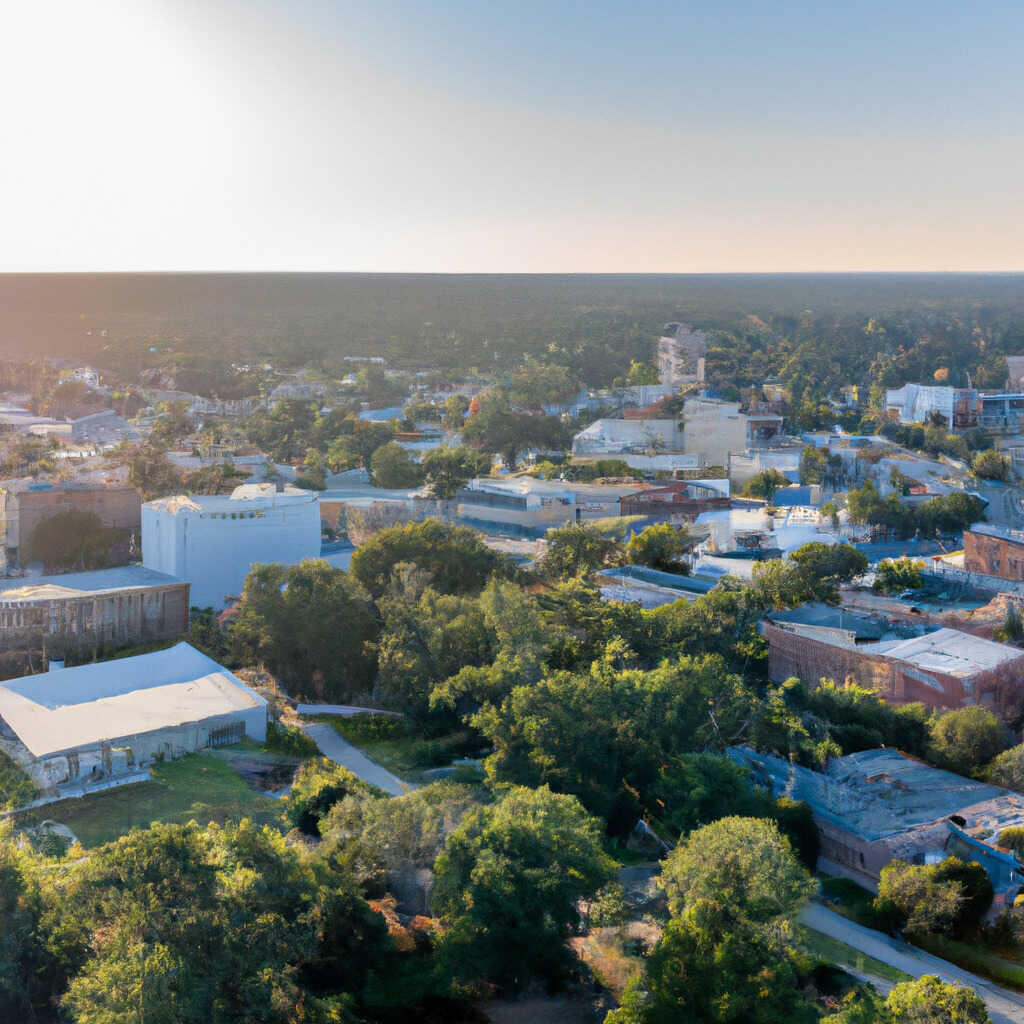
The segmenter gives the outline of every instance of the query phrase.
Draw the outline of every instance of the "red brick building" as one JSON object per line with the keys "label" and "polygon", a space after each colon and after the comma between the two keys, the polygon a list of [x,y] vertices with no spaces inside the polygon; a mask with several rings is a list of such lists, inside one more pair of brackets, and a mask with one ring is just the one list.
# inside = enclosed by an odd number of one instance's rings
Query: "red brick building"
{"label": "red brick building", "polygon": [[794,676],[813,689],[825,678],[841,683],[848,680],[875,690],[894,704],[920,702],[933,709],[953,709],[978,703],[993,710],[1006,721],[1016,721],[1024,712],[1024,651],[945,627],[920,636],[859,643],[853,631],[827,626],[765,620],[761,630],[769,645],[769,675],[777,683]]}
{"label": "red brick building", "polygon": [[1016,581],[1024,581],[1024,531],[1014,530],[996,524],[978,523],[964,533],[964,568],[968,571]]}

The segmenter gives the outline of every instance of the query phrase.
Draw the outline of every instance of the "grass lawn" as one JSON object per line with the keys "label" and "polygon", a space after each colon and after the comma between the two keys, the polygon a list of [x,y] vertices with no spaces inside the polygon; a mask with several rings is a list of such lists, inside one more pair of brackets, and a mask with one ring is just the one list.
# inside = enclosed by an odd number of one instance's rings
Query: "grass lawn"
{"label": "grass lawn", "polygon": [[969,944],[940,935],[914,936],[913,944],[976,974],[986,977],[999,984],[1017,991],[1024,991],[1024,966],[999,956],[979,943]]}
{"label": "grass lawn", "polygon": [[874,894],[851,880],[843,877],[819,876],[821,883],[821,897],[830,909],[855,922],[869,928],[886,931],[884,922],[880,922],[873,906]]}
{"label": "grass lawn", "polygon": [[276,821],[280,810],[280,802],[251,789],[224,758],[205,753],[195,753],[177,760],[154,765],[150,780],[48,805],[18,816],[17,825],[32,825],[47,819],[66,824],[75,833],[85,848],[91,848],[116,839],[136,827],[145,828],[153,822],[184,823],[194,819],[200,823],[235,821],[247,817],[261,823]]}
{"label": "grass lawn", "polygon": [[896,983],[912,980],[912,976],[860,952],[838,940],[809,928],[801,926],[796,930],[800,945],[806,952],[827,962],[850,968],[859,973],[872,975]]}
{"label": "grass lawn", "polygon": [[449,765],[455,760],[476,753],[471,748],[480,742],[469,730],[429,739],[424,738],[408,723],[400,719],[362,714],[348,717],[323,715],[302,717],[329,724],[343,737],[376,762],[404,780],[417,783],[428,783],[435,780],[424,774],[427,769]]}

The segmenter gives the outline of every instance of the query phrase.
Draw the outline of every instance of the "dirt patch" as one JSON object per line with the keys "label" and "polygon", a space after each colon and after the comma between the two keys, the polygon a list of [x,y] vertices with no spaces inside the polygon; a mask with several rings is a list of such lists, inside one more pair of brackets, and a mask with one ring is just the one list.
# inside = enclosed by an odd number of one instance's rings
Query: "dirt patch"
{"label": "dirt patch", "polygon": [[284,755],[274,755],[256,754],[244,751],[228,751],[222,750],[215,753],[218,758],[226,761],[230,766],[247,784],[251,789],[261,793],[275,793],[290,785],[302,760]]}

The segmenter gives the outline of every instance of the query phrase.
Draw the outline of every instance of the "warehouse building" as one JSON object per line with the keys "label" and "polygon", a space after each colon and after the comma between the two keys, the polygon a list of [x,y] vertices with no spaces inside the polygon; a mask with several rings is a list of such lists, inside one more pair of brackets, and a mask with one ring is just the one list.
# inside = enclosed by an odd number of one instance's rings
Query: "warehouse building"
{"label": "warehouse building", "polygon": [[175,758],[196,750],[237,742],[246,736],[262,742],[266,736],[266,700],[226,669],[184,642],[167,649],[130,658],[57,669],[0,683],[0,748],[23,768],[43,790],[51,791],[62,786],[87,784],[134,773],[158,759]]}
{"label": "warehouse building", "polygon": [[51,655],[60,656],[68,649],[96,643],[139,643],[178,637],[188,631],[189,583],[137,565],[105,570],[40,577],[0,580],[0,650],[32,649],[44,646]]}
{"label": "warehouse building", "polygon": [[829,874],[846,876],[876,892],[880,871],[896,858],[912,864],[937,863],[951,856],[980,863],[988,873],[996,894],[994,908],[1010,906],[1024,883],[1024,868],[1014,852],[997,845],[1002,830],[1024,825],[1024,796],[942,770],[890,749],[866,750],[831,760],[824,771],[814,771],[745,747],[732,747],[727,755],[750,772],[753,783],[778,795],[805,802],[810,806],[821,842],[818,869]]}
{"label": "warehouse building", "polygon": [[147,502],[142,507],[142,554],[145,567],[190,582],[192,605],[202,607],[225,608],[228,596],[239,594],[253,563],[295,564],[320,555],[321,521],[318,493],[289,487],[279,492],[274,484],[250,484],[237,487],[230,496],[178,496]]}
{"label": "warehouse building", "polygon": [[963,534],[964,549],[963,566],[967,571],[1015,581],[1024,581],[1024,531],[1009,528],[1003,525],[978,522]]}
{"label": "warehouse building", "polygon": [[834,608],[831,621],[803,622],[786,613],[770,614],[762,623],[762,633],[769,644],[769,675],[777,683],[794,676],[813,688],[824,678],[842,683],[848,679],[876,691],[895,704],[921,702],[931,709],[953,709],[975,704],[988,707],[1007,721],[1016,721],[1024,710],[1024,651],[950,628],[942,628],[914,636],[898,635],[883,628],[866,628],[864,618]]}

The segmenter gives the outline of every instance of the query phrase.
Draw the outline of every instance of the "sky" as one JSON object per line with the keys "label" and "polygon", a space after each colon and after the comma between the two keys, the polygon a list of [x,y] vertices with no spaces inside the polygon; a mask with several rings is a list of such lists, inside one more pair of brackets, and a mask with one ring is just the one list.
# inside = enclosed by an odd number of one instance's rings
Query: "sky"
{"label": "sky", "polygon": [[1024,34],[1024,4],[1013,2],[754,0],[546,0],[18,0],[9,0],[0,37],[0,271],[53,271],[704,272],[1024,270],[1024,82],[1018,50]]}

